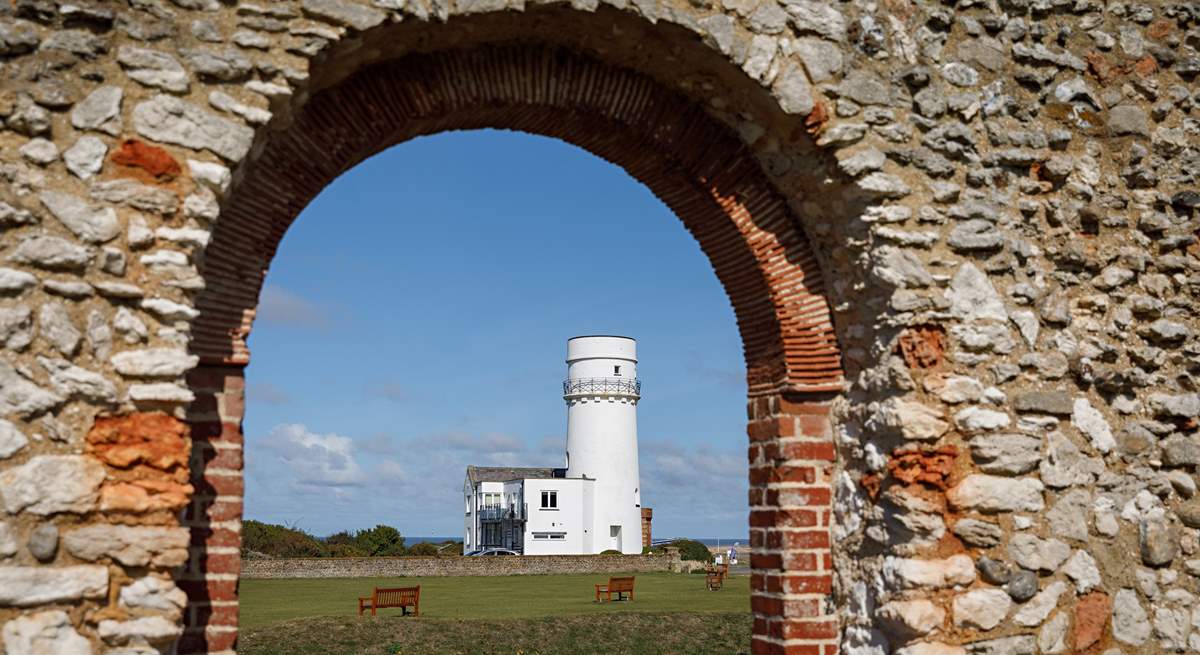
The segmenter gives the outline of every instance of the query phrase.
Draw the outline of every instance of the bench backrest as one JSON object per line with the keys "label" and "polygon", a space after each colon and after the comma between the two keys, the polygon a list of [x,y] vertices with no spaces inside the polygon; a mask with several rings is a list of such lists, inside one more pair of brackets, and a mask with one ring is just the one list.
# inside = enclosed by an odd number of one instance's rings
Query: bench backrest
{"label": "bench backrest", "polygon": [[612,592],[623,591],[633,591],[635,577],[617,577],[615,578],[610,578],[608,585],[608,590]]}
{"label": "bench backrest", "polygon": [[417,603],[419,599],[420,586],[415,587],[395,588],[381,588],[375,587],[373,595],[374,604],[379,607],[409,605],[413,605]]}

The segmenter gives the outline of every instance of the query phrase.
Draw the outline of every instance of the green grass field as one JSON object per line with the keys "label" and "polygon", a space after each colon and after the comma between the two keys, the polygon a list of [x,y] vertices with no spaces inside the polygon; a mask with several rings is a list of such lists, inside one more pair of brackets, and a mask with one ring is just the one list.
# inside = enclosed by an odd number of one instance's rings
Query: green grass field
{"label": "green grass field", "polygon": [[[609,653],[628,653],[632,655],[747,653],[752,618],[749,609],[749,577],[732,575],[721,592],[706,591],[703,575],[637,574],[635,602],[594,604],[592,585],[606,581],[608,575],[323,579],[301,580],[243,580],[240,584],[240,653],[247,655],[297,654],[368,655],[483,653],[531,655]],[[401,617],[399,610],[381,610],[377,618],[356,616],[357,596],[368,595],[374,586],[410,586],[421,585],[421,617]]]}

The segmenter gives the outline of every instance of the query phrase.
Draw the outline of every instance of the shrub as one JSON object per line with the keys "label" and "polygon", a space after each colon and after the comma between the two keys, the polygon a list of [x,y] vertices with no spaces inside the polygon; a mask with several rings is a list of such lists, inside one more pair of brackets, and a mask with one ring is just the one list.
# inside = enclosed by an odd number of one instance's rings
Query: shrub
{"label": "shrub", "polygon": [[408,554],[416,556],[433,556],[438,554],[438,549],[436,544],[425,542],[415,544],[408,549]]}
{"label": "shrub", "polygon": [[622,553],[621,551],[614,549],[606,549],[599,554],[604,555],[621,555]]}
{"label": "shrub", "polygon": [[272,557],[280,558],[299,557],[328,557],[328,550],[322,542],[303,530],[247,519],[243,524],[243,552],[253,551]]}
{"label": "shrub", "polygon": [[690,539],[677,539],[669,545],[680,549],[681,560],[689,560],[698,561],[709,563],[713,561],[713,556],[708,547],[698,541]]}
{"label": "shrub", "polygon": [[374,528],[358,531],[354,536],[354,545],[368,556],[397,556],[405,554],[404,538],[396,528],[380,524]]}

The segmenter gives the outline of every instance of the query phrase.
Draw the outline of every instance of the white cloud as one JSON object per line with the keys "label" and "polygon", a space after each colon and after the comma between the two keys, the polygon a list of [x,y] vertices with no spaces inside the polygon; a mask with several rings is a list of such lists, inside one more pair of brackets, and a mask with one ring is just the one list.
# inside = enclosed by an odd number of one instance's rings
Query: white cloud
{"label": "white cloud", "polygon": [[366,481],[365,473],[355,458],[354,441],[349,437],[336,434],[315,434],[302,424],[282,424],[275,427],[262,442],[285,467],[294,483],[303,487],[347,487],[358,486]]}
{"label": "white cloud", "polygon": [[261,293],[257,310],[257,317],[266,321],[320,329],[329,327],[331,323],[330,312],[309,300],[275,285],[267,284]]}

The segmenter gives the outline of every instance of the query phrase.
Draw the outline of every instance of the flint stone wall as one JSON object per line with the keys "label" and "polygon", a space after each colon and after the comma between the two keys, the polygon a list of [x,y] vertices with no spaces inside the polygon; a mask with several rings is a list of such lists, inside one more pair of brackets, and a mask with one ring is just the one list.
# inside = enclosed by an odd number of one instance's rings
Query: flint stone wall
{"label": "flint stone wall", "polygon": [[483,127],[519,129],[568,140],[622,166],[672,207],[709,257],[733,304],[747,357],[753,653],[938,655],[1183,652],[1200,650],[1200,369],[1198,175],[1200,168],[1200,11],[1194,3],[1057,0],[826,2],[815,0],[571,0],[366,0],[69,2],[18,0],[0,5],[0,501],[0,635],[8,652],[227,652],[236,648],[245,366],[258,293],[280,237],[305,204],[338,174],[380,149],[424,133]]}
{"label": "flint stone wall", "polygon": [[562,574],[680,572],[682,562],[677,555],[656,555],[471,557],[325,558],[261,559],[243,560],[241,578],[249,579],[399,577],[542,575]]}

